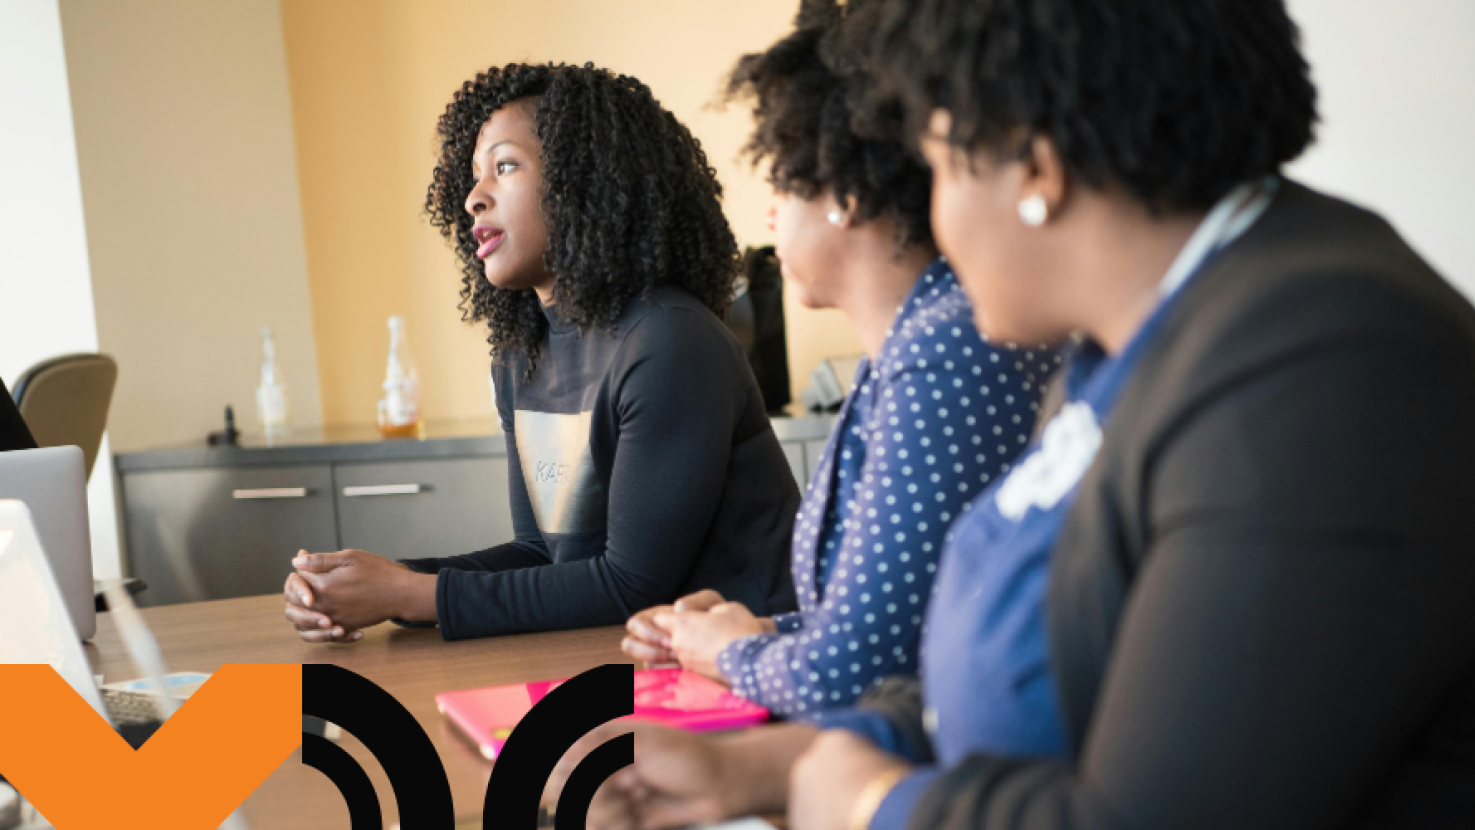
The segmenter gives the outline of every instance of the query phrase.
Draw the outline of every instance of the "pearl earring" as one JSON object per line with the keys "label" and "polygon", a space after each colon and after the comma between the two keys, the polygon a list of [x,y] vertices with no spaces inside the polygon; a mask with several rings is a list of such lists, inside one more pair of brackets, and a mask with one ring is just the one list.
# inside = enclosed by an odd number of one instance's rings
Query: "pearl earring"
{"label": "pearl earring", "polygon": [[1021,221],[1029,227],[1039,227],[1044,224],[1048,217],[1048,205],[1042,196],[1036,194],[1021,201],[1018,206],[1018,210]]}
{"label": "pearl earring", "polygon": [[832,211],[828,213],[827,218],[832,225],[839,226],[843,223],[844,217],[842,213],[838,211]]}

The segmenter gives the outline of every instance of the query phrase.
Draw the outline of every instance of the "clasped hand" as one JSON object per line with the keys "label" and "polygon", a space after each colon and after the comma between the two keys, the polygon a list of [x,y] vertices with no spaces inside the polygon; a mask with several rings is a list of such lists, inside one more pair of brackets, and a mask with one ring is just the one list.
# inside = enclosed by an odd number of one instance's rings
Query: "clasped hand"
{"label": "clasped hand", "polygon": [[355,642],[363,637],[362,629],[396,617],[415,618],[406,611],[406,597],[426,591],[416,581],[431,580],[429,594],[433,603],[435,576],[416,573],[404,565],[361,550],[350,549],[328,553],[309,553],[301,550],[292,563],[296,571],[287,577],[284,589],[287,618],[307,642]]}
{"label": "clasped hand", "polygon": [[684,667],[720,682],[726,682],[718,670],[717,659],[726,646],[742,638],[776,631],[771,619],[755,617],[742,603],[725,601],[717,591],[704,590],[677,600],[673,605],[659,606],[638,613],[627,622],[628,635],[622,642],[622,650],[631,657],[650,663],[679,663]]}

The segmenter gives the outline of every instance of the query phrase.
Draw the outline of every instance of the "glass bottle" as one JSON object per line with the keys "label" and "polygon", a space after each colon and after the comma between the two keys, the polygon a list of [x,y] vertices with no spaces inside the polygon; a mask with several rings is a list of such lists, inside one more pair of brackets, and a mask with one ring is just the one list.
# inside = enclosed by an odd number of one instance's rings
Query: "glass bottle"
{"label": "glass bottle", "polygon": [[387,438],[422,437],[422,427],[419,403],[418,376],[406,342],[404,319],[399,316],[391,316],[388,321],[391,339],[385,380],[383,384],[384,397],[378,403],[378,425],[381,435]]}
{"label": "glass bottle", "polygon": [[262,339],[262,357],[261,380],[256,392],[258,421],[269,442],[285,434],[288,428],[289,416],[287,393],[277,366],[273,333],[270,326],[263,326],[260,331]]}

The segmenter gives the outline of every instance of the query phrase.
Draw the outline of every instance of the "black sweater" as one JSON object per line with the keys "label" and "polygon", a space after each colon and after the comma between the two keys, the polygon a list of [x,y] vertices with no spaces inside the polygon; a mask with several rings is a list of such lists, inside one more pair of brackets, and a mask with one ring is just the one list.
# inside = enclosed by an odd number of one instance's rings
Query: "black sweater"
{"label": "black sweater", "polygon": [[723,323],[684,289],[664,288],[632,301],[613,332],[580,333],[547,308],[550,330],[531,380],[524,377],[526,363],[518,359],[493,367],[497,406],[506,438],[515,541],[456,558],[408,560],[415,570],[439,573],[436,613],[445,639],[624,623],[633,613],[707,587],[763,616],[795,608],[787,552],[800,496],[746,359]]}
{"label": "black sweater", "polygon": [[[1191,284],[1121,396],[1054,552],[1048,610],[1051,656],[1073,758],[1062,763],[974,755],[948,772],[924,795],[911,819],[912,829],[1072,828],[1317,830],[1328,828],[1475,828],[1475,312],[1376,216],[1288,182],[1262,219]],[[920,701],[912,683],[890,683],[867,703],[924,744]]]}

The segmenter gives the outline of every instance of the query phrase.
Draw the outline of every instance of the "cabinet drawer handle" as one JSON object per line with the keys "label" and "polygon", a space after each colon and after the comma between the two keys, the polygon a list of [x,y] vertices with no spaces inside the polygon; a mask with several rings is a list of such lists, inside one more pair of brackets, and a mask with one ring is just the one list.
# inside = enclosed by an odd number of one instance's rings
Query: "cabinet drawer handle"
{"label": "cabinet drawer handle", "polygon": [[300,487],[290,488],[235,489],[232,494],[234,499],[243,500],[276,499],[303,498],[309,495],[309,489]]}
{"label": "cabinet drawer handle", "polygon": [[408,495],[422,493],[430,488],[419,484],[392,484],[390,485],[355,486],[344,487],[341,494],[345,497],[383,496],[394,495]]}

